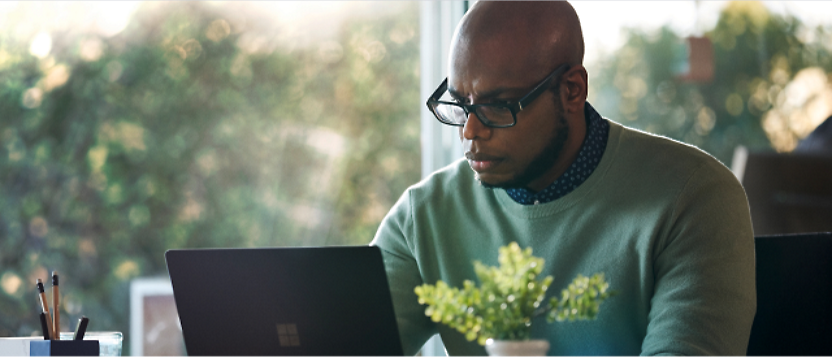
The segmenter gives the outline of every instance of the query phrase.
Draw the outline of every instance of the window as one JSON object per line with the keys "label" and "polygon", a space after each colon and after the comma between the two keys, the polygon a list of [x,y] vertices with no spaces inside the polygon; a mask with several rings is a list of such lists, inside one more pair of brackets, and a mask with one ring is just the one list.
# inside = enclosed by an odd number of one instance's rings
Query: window
{"label": "window", "polygon": [[70,324],[83,314],[93,317],[97,329],[128,331],[128,282],[137,277],[166,276],[163,253],[170,248],[369,244],[380,221],[407,186],[420,180],[420,143],[419,3],[224,2],[56,3],[20,2],[0,4],[0,259],[0,336],[29,336],[36,328],[37,312],[29,303],[29,282],[60,270],[64,284],[64,322]]}

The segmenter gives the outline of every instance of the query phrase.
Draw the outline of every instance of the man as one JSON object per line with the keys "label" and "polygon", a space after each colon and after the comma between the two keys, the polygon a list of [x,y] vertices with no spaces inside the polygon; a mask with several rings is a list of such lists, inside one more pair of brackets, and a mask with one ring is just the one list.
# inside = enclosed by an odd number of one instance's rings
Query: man
{"label": "man", "polygon": [[[576,276],[603,272],[616,295],[605,302],[596,321],[547,324],[543,318],[533,321],[532,337],[550,340],[550,354],[568,355],[643,354],[744,355],[756,307],[753,236],[745,193],[733,175],[715,159],[694,147],[630,129],[602,117],[587,102],[587,73],[582,64],[584,48],[580,25],[574,9],[566,2],[479,2],[462,18],[452,41],[448,79],[428,102],[440,122],[458,126],[466,157],[409,188],[383,221],[372,244],[382,248],[405,352],[413,354],[432,334],[439,332],[450,355],[486,354],[483,348],[449,327],[429,321],[412,288],[439,280],[460,288],[465,279],[476,281],[472,260],[497,266],[497,248],[515,241],[547,260],[543,275],[555,276],[550,294],[556,294]],[[447,91],[453,100],[439,100]]]}

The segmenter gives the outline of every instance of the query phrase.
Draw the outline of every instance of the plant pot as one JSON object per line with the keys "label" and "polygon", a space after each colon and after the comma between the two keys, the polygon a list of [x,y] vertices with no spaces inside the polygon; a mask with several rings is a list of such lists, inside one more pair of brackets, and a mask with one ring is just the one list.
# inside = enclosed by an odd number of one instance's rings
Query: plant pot
{"label": "plant pot", "polygon": [[548,341],[544,340],[523,340],[519,341],[505,340],[497,340],[489,339],[486,343],[486,350],[489,356],[545,356],[549,349],[550,345]]}

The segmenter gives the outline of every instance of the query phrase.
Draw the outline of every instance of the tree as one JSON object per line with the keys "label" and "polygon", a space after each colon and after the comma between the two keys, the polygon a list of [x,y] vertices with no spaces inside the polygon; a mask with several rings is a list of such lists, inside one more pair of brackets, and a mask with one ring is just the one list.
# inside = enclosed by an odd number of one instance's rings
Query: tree
{"label": "tree", "polygon": [[[761,2],[731,2],[724,8],[715,27],[705,34],[714,45],[715,74],[712,82],[699,84],[679,81],[675,69],[684,58],[684,39],[666,26],[653,33],[632,29],[626,31],[627,40],[623,47],[601,62],[599,74],[593,87],[598,102],[593,104],[605,115],[629,125],[695,145],[715,156],[724,163],[729,164],[735,147],[740,145],[759,150],[772,150],[769,136],[761,122],[763,115],[784,98],[783,89],[797,71],[815,65],[832,72],[832,60],[829,55],[830,48],[821,41],[831,32],[825,28],[805,29],[795,17],[772,15]],[[815,33],[816,42],[806,39],[806,33]]]}

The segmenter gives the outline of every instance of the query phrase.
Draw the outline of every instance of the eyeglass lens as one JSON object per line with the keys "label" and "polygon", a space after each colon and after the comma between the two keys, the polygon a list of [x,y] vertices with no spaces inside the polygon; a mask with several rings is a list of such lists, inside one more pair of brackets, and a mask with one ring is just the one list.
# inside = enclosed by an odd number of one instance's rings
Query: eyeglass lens
{"label": "eyeglass lens", "polygon": [[[493,126],[491,125],[501,126],[512,125],[514,122],[514,118],[509,108],[501,106],[484,106],[475,108],[475,112],[479,119],[486,125]],[[457,124],[462,125],[466,123],[468,116],[462,107],[455,105],[442,103],[438,103],[435,108],[435,112],[441,117],[442,121],[452,124]]]}
{"label": "eyeglass lens", "polygon": [[443,121],[454,124],[464,124],[467,118],[467,115],[462,107],[446,104],[440,104],[435,105],[435,112],[440,116]]}

